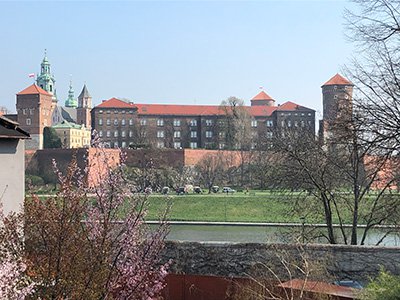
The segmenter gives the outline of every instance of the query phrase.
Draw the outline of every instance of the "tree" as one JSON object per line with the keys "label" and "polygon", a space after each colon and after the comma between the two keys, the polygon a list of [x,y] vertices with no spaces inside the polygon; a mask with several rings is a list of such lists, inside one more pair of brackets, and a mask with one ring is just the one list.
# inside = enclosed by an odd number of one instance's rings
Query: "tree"
{"label": "tree", "polygon": [[[386,172],[386,176],[382,176],[382,171],[386,166],[393,171],[398,165],[390,153],[381,154],[379,143],[365,143],[360,128],[355,121],[351,127],[346,125],[345,135],[331,141],[328,145],[319,143],[313,135],[309,135],[305,133],[300,136],[296,133],[290,132],[285,132],[285,138],[279,138],[275,139],[276,164],[273,174],[276,185],[286,191],[289,190],[298,196],[298,207],[303,217],[308,214],[322,216],[326,224],[326,237],[329,243],[364,244],[369,231],[378,225],[389,224],[397,224],[400,210],[399,194],[392,190],[394,183],[398,181],[397,176],[398,172]],[[335,232],[334,223],[339,223],[339,235]],[[359,224],[366,224],[359,237]],[[384,239],[389,231],[378,241],[378,245]],[[346,223],[350,223],[350,230],[346,230]]]}
{"label": "tree", "polygon": [[354,100],[356,106],[366,114],[365,121],[368,121],[368,135],[364,135],[370,141],[379,142],[382,151],[393,150],[398,151],[400,146],[400,29],[400,0],[353,0],[357,7],[353,11],[347,10],[346,17],[348,28],[348,34],[351,40],[355,42],[359,49],[358,58],[353,60],[353,64],[347,70],[353,82],[358,87],[357,94]]}
{"label": "tree", "polygon": [[60,148],[62,147],[62,143],[60,138],[57,135],[55,130],[51,127],[45,127],[43,131],[43,147],[47,149],[48,148]]}
{"label": "tree", "polygon": [[65,174],[56,169],[60,184],[60,190],[55,196],[44,199],[33,196],[27,199],[25,210],[27,256],[30,262],[28,271],[37,284],[35,296],[45,299],[157,299],[163,287],[168,264],[160,265],[159,260],[164,238],[168,232],[164,212],[160,217],[160,224],[155,230],[150,228],[143,222],[146,212],[147,196],[134,193],[136,188],[126,179],[122,164],[112,169],[108,156],[101,148],[97,148],[97,159],[87,168],[96,167],[99,185],[90,186],[87,170],[78,169],[76,161],[72,161]]}
{"label": "tree", "polygon": [[209,193],[211,193],[212,187],[218,182],[223,180],[224,174],[227,170],[227,165],[226,161],[223,156],[222,152],[217,152],[219,153],[215,155],[211,154],[206,155],[196,164],[195,168],[199,175],[199,179],[202,184],[207,188]]}
{"label": "tree", "polygon": [[240,155],[240,185],[243,186],[245,181],[245,172],[251,159],[252,152],[249,151],[252,147],[254,141],[251,128],[251,117],[248,111],[244,105],[244,101],[235,97],[230,97],[226,100],[222,101],[220,106],[224,113],[223,127],[221,129],[224,134],[224,143],[229,150],[238,150]]}
{"label": "tree", "polygon": [[25,297],[32,293],[35,286],[31,281],[26,271],[27,267],[27,262],[24,257],[23,217],[22,213],[10,213],[7,217],[3,213],[2,206],[0,200],[0,299],[25,299]]}

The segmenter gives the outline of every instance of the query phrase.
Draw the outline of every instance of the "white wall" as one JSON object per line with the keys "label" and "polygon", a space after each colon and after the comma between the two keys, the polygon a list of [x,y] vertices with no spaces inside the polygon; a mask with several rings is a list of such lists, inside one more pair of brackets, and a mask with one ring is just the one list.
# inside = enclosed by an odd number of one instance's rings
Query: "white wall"
{"label": "white wall", "polygon": [[25,153],[24,140],[12,139],[0,139],[0,201],[2,202],[4,211],[6,214],[12,211],[19,211],[23,205],[25,193]]}

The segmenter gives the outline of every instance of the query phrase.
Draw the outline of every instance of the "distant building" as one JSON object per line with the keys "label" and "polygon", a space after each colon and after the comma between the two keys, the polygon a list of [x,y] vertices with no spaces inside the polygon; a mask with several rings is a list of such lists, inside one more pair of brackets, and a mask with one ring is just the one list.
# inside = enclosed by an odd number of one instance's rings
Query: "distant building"
{"label": "distant building", "polygon": [[91,130],[83,125],[80,125],[66,121],[62,121],[62,122],[51,127],[55,130],[57,135],[60,139],[62,144],[62,148],[76,148],[89,147],[91,138]]}
{"label": "distant building", "polygon": [[320,122],[319,129],[319,136],[321,141],[325,142],[330,139],[341,138],[344,130],[351,120],[353,111],[352,104],[352,97],[354,84],[339,74],[338,73],[321,86],[323,97],[323,118]]}
{"label": "distant building", "polygon": [[0,202],[2,203],[5,213],[9,213],[11,211],[17,211],[22,207],[25,195],[25,165],[24,161],[25,157],[25,140],[29,139],[29,134],[19,127],[18,123],[4,117],[5,116],[0,116],[0,160],[2,165],[0,169]]}
{"label": "distant building", "polygon": [[[139,104],[125,101],[115,98],[110,98],[92,109],[92,126],[97,132],[100,137],[111,148],[119,147],[124,148],[128,147],[145,146],[156,148],[182,148],[227,149],[224,125],[222,126],[226,116],[226,110],[218,105],[183,105]],[[254,148],[271,144],[275,135],[281,135],[286,130],[305,131],[315,135],[315,110],[290,102],[286,102],[281,105],[275,106],[275,100],[262,91],[251,99],[251,106],[243,106],[250,116],[249,121],[253,138],[249,143],[249,147]]]}
{"label": "distant building", "polygon": [[50,127],[63,122],[74,123],[89,130],[91,125],[91,112],[92,99],[85,84],[77,100],[74,96],[74,92],[71,81],[67,99],[64,106],[58,105],[55,83],[55,78],[51,71],[51,67],[46,52],[41,64],[41,71],[37,78],[35,83],[18,93],[16,102],[17,114],[16,119],[23,129],[27,131],[31,134],[31,139],[26,146],[27,149],[43,149],[43,131],[44,127]]}

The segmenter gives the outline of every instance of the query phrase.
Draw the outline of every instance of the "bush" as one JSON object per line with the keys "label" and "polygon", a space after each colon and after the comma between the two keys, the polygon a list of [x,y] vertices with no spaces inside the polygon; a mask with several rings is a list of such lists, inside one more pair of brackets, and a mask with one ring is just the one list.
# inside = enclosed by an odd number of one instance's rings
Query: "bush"
{"label": "bush", "polygon": [[398,300],[400,293],[400,276],[395,276],[389,273],[382,269],[379,274],[375,279],[371,281],[365,289],[362,294],[362,299],[367,300],[379,300],[383,299],[388,300]]}
{"label": "bush", "polygon": [[45,184],[44,179],[42,177],[34,175],[26,175],[25,180],[25,185],[27,186],[31,185],[36,186],[41,186]]}

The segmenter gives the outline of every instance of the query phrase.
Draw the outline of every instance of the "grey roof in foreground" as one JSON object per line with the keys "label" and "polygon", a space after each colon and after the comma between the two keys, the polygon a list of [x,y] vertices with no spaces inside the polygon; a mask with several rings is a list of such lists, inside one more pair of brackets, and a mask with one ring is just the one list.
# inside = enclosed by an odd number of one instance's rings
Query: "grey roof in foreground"
{"label": "grey roof in foreground", "polygon": [[18,123],[3,116],[0,116],[0,139],[25,139],[30,138],[30,137],[29,133],[20,128]]}

